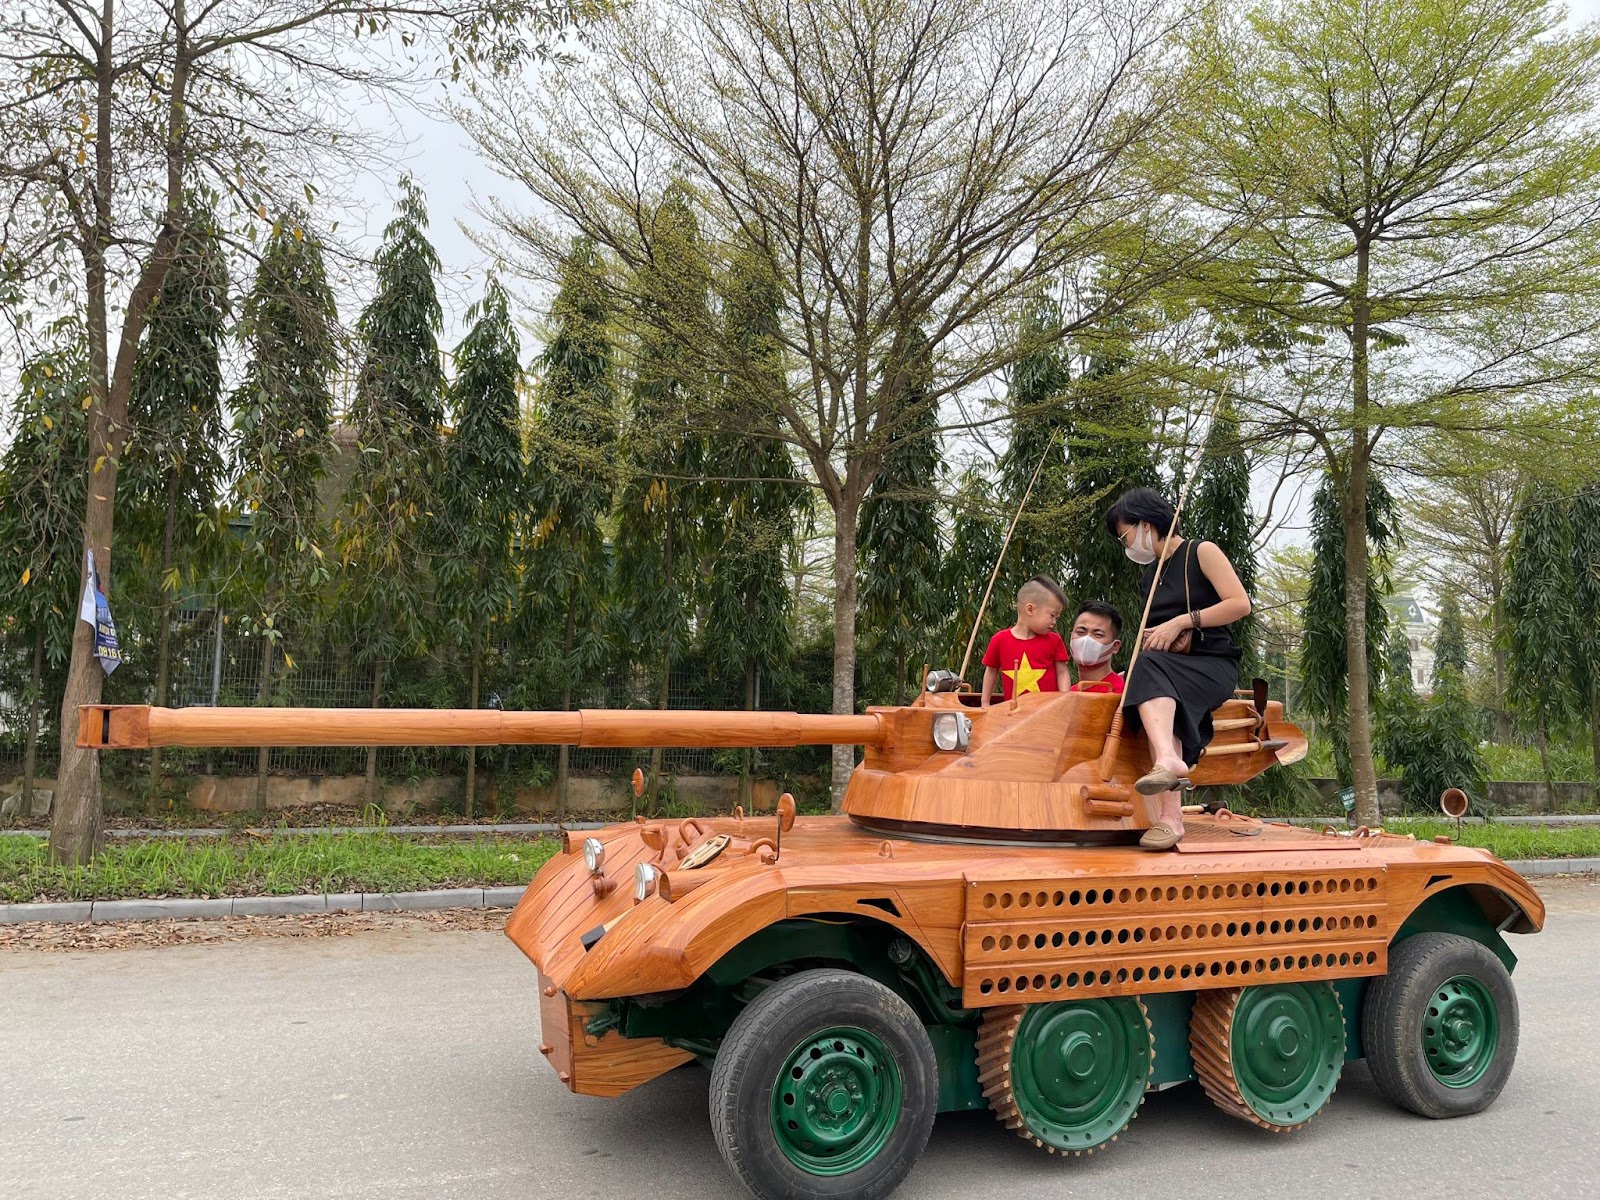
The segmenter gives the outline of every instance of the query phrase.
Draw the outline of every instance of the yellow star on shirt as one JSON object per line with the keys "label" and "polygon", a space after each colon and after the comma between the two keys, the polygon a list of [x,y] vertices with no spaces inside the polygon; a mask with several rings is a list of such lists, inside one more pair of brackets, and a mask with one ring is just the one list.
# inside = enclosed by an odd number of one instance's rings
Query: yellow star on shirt
{"label": "yellow star on shirt", "polygon": [[1018,696],[1031,692],[1040,692],[1039,682],[1046,672],[1042,669],[1032,668],[1026,653],[1022,653],[1016,669],[1012,670],[1004,670],[1003,674],[1011,678],[1014,685],[1013,695]]}

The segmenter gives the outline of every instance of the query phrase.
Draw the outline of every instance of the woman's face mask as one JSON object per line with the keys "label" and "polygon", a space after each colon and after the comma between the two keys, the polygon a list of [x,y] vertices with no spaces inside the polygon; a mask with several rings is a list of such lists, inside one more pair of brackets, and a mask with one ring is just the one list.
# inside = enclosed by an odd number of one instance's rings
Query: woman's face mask
{"label": "woman's face mask", "polygon": [[1086,634],[1073,638],[1070,647],[1072,658],[1082,666],[1094,667],[1105,661],[1113,652],[1113,644],[1104,643]]}
{"label": "woman's face mask", "polygon": [[1142,523],[1136,527],[1131,540],[1125,547],[1125,554],[1133,562],[1139,565],[1147,565],[1155,561],[1157,554],[1154,531],[1150,525]]}

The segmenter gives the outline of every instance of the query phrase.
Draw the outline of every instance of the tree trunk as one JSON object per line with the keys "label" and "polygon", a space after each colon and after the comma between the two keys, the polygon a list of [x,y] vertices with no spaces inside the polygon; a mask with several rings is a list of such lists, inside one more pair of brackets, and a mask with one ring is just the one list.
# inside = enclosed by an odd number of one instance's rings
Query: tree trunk
{"label": "tree trunk", "polygon": [[19,817],[31,817],[35,776],[37,771],[37,752],[41,707],[44,631],[42,627],[36,633],[33,659],[30,678],[29,700],[22,782],[19,800]]}
{"label": "tree trunk", "polygon": [[1538,729],[1538,745],[1545,790],[1547,811],[1553,812],[1557,811],[1553,775],[1549,757],[1549,739],[1547,719],[1541,711]]}
{"label": "tree trunk", "polygon": [[[465,778],[464,815],[469,820],[473,818],[475,806],[476,768],[476,747],[468,747],[468,755]],[[470,684],[469,707],[474,710],[478,709],[481,677],[481,654],[474,648]]]}
{"label": "tree trunk", "polygon": [[[649,760],[649,780],[646,795],[646,812],[652,815],[656,813],[659,794],[663,751],[662,747],[652,747]],[[665,524],[665,541],[663,565],[663,586],[675,586],[674,522],[669,508]],[[670,648],[663,656],[661,681],[658,696],[658,710],[667,710],[670,697],[670,674],[672,659]]]}
{"label": "tree trunk", "polygon": [[[753,750],[747,747],[741,751],[741,767],[739,793],[739,803],[749,815],[753,810],[753,795],[752,772]],[[755,680],[756,674],[754,662],[747,659],[745,673],[744,705],[745,711],[753,711],[755,707]]]}
{"label": "tree trunk", "polygon": [[[562,661],[563,680],[562,711],[569,711],[571,706],[572,686],[572,674],[571,657],[575,631],[574,607],[569,594],[564,637]],[[567,811],[570,747],[564,742],[558,748],[557,781],[557,813],[564,816]]]}
{"label": "tree trunk", "polygon": [[[158,612],[157,667],[153,702],[156,707],[166,707],[168,696],[172,596],[164,584],[173,565],[178,479],[177,471],[169,474],[161,566],[158,575],[160,600]],[[146,804],[146,811],[153,816],[158,811],[162,777],[160,747],[152,747],[150,751],[149,793]]]}
{"label": "tree trunk", "polygon": [[[263,634],[263,650],[260,681],[258,689],[258,704],[265,707],[270,700],[271,692],[271,680],[274,657],[274,646],[271,638]],[[270,762],[270,747],[262,746],[258,752],[257,784],[253,810],[258,814],[264,814],[267,807],[267,787]]]}
{"label": "tree trunk", "polygon": [[[186,161],[186,91],[192,67],[185,0],[174,0],[171,24],[176,33],[172,71],[168,79],[165,142],[164,221],[128,296],[113,369],[109,343],[107,250],[112,245],[116,142],[114,123],[118,110],[114,6],[107,0],[102,9],[95,69],[95,162],[89,227],[79,244],[84,262],[89,378],[88,482],[81,546],[94,551],[101,582],[111,595],[111,546],[118,461],[127,435],[127,412],[135,360],[149,305],[159,291],[177,248]],[[93,654],[95,629],[73,617],[73,635],[60,721],[60,756],[49,843],[52,862],[67,865],[87,864],[99,847],[103,821],[98,752],[76,746],[78,707],[101,702],[105,673]],[[88,578],[87,564],[80,559],[80,590]]]}
{"label": "tree trunk", "polygon": [[[377,746],[369,746],[367,754],[365,790],[365,803],[370,806],[377,804]],[[375,709],[381,707],[382,685],[385,662],[380,658],[374,663],[371,693],[371,707]]]}
{"label": "tree trunk", "polygon": [[1367,488],[1370,469],[1369,426],[1369,361],[1368,246],[1358,242],[1356,275],[1353,287],[1352,370],[1354,413],[1343,514],[1345,541],[1345,589],[1348,687],[1348,748],[1355,795],[1354,813],[1358,823],[1375,827],[1379,822],[1376,772],[1372,753],[1370,680],[1368,671],[1366,605],[1369,571],[1369,553],[1367,535]]}
{"label": "tree trunk", "polygon": [[1596,803],[1600,806],[1600,677],[1591,682],[1590,695],[1590,732],[1591,746],[1594,768],[1594,790]]}
{"label": "tree trunk", "polygon": [[[856,539],[859,504],[848,490],[836,513],[834,566],[835,588],[834,605],[833,714],[853,714],[855,706],[854,682],[856,663],[856,619],[858,572]],[[833,746],[830,791],[833,812],[841,811],[846,790],[855,764],[856,748],[852,745]]]}
{"label": "tree trunk", "polygon": [[[646,811],[648,815],[655,815],[658,806],[662,766],[663,748],[658,746],[651,749],[649,764],[649,784],[646,794]],[[658,696],[658,709],[664,711],[668,708],[670,697],[670,657],[663,662],[663,671]]]}
{"label": "tree trunk", "polygon": [[1494,711],[1495,740],[1502,744],[1509,744],[1513,736],[1511,714],[1506,703],[1508,692],[1509,656],[1505,643],[1504,612],[1501,596],[1502,586],[1499,570],[1496,566],[1491,575],[1491,598],[1490,613],[1494,684],[1495,688]]}

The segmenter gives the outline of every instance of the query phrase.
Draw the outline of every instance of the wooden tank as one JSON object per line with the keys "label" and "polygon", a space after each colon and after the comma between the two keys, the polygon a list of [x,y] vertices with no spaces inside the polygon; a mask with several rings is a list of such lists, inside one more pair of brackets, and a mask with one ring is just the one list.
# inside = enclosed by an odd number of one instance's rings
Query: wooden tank
{"label": "wooden tank", "polygon": [[[787,796],[775,815],[635,821],[565,838],[510,917],[505,932],[537,969],[542,1054],[571,1091],[615,1097],[695,1058],[711,1065],[711,1125],[728,1166],[758,1196],[880,1197],[912,1169],[939,1111],[989,1107],[1005,1126],[1050,1153],[1087,1154],[1115,1142],[1149,1091],[1194,1081],[1224,1110],[1273,1133],[1300,1128],[1329,1102],[1346,1060],[1365,1057],[1380,1088],[1401,1106],[1434,1118],[1482,1110],[1500,1093],[1516,1056],[1517,1014],[1505,934],[1538,931],[1544,906],[1523,879],[1486,852],[1366,831],[1318,832],[1218,812],[1187,817],[1188,835],[1173,852],[1149,853],[1132,844],[1152,815],[1131,784],[1150,767],[1141,737],[1110,738],[1115,697],[1040,693],[980,710],[967,693],[946,692],[853,716],[725,712],[494,712],[96,707],[81,711],[79,744],[108,748],[165,745],[393,745],[762,746],[856,743],[865,749],[839,816],[797,817]],[[1214,713],[1217,736],[1193,774],[1196,785],[1238,783],[1305,754],[1305,739],[1274,704],[1240,696]]]}

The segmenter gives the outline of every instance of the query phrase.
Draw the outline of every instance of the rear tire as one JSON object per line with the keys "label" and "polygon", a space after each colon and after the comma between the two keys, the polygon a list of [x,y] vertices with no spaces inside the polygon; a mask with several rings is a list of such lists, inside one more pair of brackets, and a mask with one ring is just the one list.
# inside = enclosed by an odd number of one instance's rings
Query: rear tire
{"label": "rear tire", "polygon": [[1423,1116],[1439,1119],[1475,1113],[1487,1108],[1504,1088],[1514,1064],[1519,1038],[1518,1006],[1509,974],[1498,958],[1482,944],[1458,935],[1426,932],[1409,938],[1391,948],[1388,973],[1369,987],[1363,1007],[1363,1036],[1368,1063],[1379,1089],[1396,1105]]}
{"label": "rear tire", "polygon": [[762,992],[736,1019],[714,1059],[710,1089],[710,1116],[715,1143],[731,1171],[761,1200],[810,1200],[818,1197],[875,1200],[888,1195],[909,1173],[927,1144],[938,1105],[937,1061],[925,1028],[909,1005],[889,988],[861,975],[841,970],[810,970],[793,975]]}

